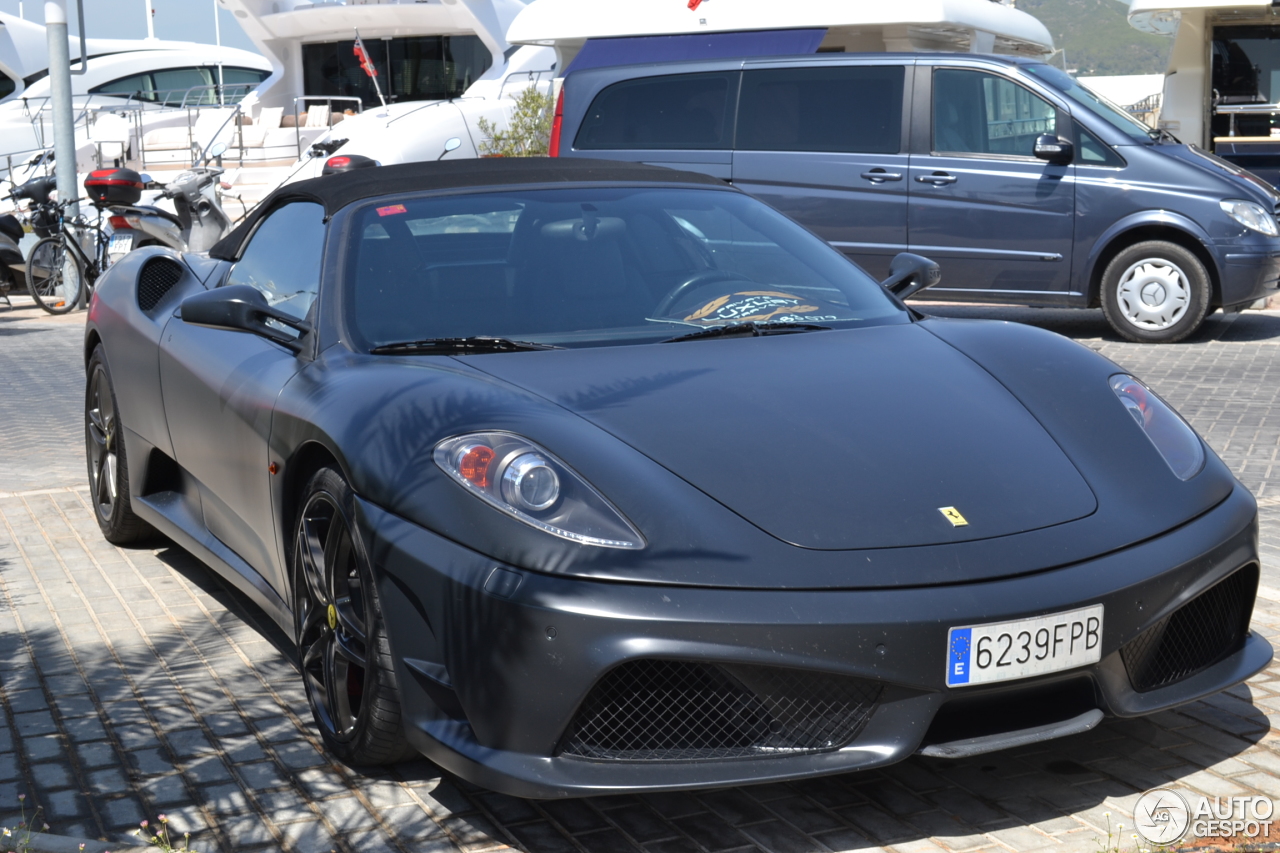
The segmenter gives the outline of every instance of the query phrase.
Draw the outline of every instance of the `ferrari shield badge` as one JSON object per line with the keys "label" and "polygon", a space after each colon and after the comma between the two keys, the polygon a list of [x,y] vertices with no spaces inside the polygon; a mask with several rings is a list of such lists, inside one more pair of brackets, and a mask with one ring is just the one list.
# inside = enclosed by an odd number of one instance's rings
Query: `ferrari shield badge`
{"label": "ferrari shield badge", "polygon": [[939,508],[939,512],[950,522],[953,527],[967,526],[968,522],[962,514],[954,507],[945,507]]}

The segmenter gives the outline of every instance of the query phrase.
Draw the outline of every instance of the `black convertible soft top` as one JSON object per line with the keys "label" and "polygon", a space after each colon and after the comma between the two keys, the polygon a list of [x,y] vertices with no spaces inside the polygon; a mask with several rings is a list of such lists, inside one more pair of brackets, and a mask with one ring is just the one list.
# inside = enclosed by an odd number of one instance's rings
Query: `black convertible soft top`
{"label": "black convertible soft top", "polygon": [[664,183],[697,184],[724,187],[724,181],[701,174],[630,162],[576,158],[491,158],[420,162],[355,170],[280,186],[250,212],[243,222],[210,249],[210,257],[223,260],[236,260],[244,243],[260,219],[285,202],[310,201],[323,205],[327,217],[347,205],[364,199],[408,192],[489,187],[513,184],[598,183]]}

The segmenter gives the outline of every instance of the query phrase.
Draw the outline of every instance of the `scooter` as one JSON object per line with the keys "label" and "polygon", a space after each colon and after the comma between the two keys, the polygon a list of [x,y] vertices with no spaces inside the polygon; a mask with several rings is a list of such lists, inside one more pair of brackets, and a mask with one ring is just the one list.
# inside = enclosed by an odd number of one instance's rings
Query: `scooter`
{"label": "scooter", "polygon": [[[201,164],[179,174],[162,189],[161,196],[173,200],[176,215],[152,206],[137,205],[137,197],[130,200],[105,198],[103,202],[110,216],[113,232],[109,252],[111,256],[145,245],[165,245],[180,251],[206,252],[232,228],[232,221],[221,206],[219,177],[225,172],[222,168],[208,166],[209,161],[225,151],[225,146],[218,142],[209,149]],[[143,184],[151,184],[149,177],[140,175],[136,178]],[[125,245],[130,238],[128,230],[134,231],[131,245]]]}
{"label": "scooter", "polygon": [[[7,306],[11,307],[8,297],[9,293],[26,290],[26,262],[19,245],[24,236],[24,226],[16,217],[6,214],[0,216],[0,297]],[[28,201],[33,229],[39,237],[48,236],[52,222],[49,206],[50,195],[56,187],[56,178],[51,175],[29,180],[15,188],[9,197],[13,202]]]}

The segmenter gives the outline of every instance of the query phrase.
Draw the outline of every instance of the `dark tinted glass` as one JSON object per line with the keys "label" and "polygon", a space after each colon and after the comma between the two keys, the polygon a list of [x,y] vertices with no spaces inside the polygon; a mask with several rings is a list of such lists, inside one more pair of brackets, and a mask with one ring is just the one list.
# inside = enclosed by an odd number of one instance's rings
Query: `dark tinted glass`
{"label": "dark tinted glass", "polygon": [[1123,166],[1124,162],[1108,147],[1077,123],[1075,127],[1077,140],[1077,165],[1085,165],[1115,167]]}
{"label": "dark tinted glass", "polygon": [[731,146],[731,94],[736,94],[738,72],[726,72],[643,78],[614,84],[597,95],[586,115],[573,147],[584,150],[649,148],[662,149],[725,149]]}
{"label": "dark tinted glass", "polygon": [[[492,55],[478,36],[422,36],[386,39],[364,39],[363,44],[378,75],[378,85],[387,102],[443,99],[459,96],[492,65]],[[304,88],[308,96],[359,97],[365,107],[377,106],[379,102],[373,79],[367,76],[354,53],[354,39],[336,42],[303,45]],[[343,105],[337,102],[334,109],[341,109]]]}
{"label": "dark tinted glass", "polygon": [[818,238],[759,201],[737,192],[637,187],[519,191],[377,202],[354,213],[346,231],[352,246],[345,274],[345,301],[356,337],[371,346],[414,340],[484,335],[570,346],[655,342],[702,328],[736,321],[811,322],[835,325],[905,321],[905,314],[874,280]]}
{"label": "dark tinted glass", "polygon": [[981,72],[955,69],[937,69],[933,79],[933,148],[934,152],[1034,156],[1034,141],[1040,134],[1056,132],[1056,110],[1052,105],[1029,90],[1005,78]]}
{"label": "dark tinted glass", "polygon": [[0,98],[6,97],[16,89],[16,84],[14,80],[0,73]]}
{"label": "dark tinted glass", "polygon": [[735,147],[744,150],[820,151],[868,153],[899,153],[901,140],[904,69],[900,66],[829,67],[749,70],[744,73]]}
{"label": "dark tinted glass", "polygon": [[265,295],[269,304],[300,318],[305,316],[317,294],[325,235],[324,212],[322,205],[308,202],[296,202],[284,206],[268,216],[255,232],[241,258],[231,270],[225,285],[246,284],[255,287]]}

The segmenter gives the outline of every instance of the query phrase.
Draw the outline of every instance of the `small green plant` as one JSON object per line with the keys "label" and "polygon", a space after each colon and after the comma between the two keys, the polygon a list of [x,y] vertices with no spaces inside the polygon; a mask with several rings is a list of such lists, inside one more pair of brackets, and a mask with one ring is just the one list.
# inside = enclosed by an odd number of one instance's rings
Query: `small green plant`
{"label": "small green plant", "polygon": [[168,817],[162,813],[158,818],[158,824],[153,828],[148,820],[141,821],[139,829],[134,831],[135,835],[147,842],[150,846],[158,849],[164,853],[197,853],[189,845],[190,833],[184,833],[180,846],[176,846],[171,837],[168,825]]}
{"label": "small green plant", "polygon": [[34,827],[42,812],[42,807],[37,807],[28,821],[25,804],[26,794],[18,794],[21,816],[20,822],[13,828],[6,827],[0,828],[0,835],[3,839],[3,850],[7,853],[29,853],[32,835],[49,830],[49,825],[42,821],[40,828],[36,830]]}
{"label": "small green plant", "polygon": [[[1122,834],[1124,829],[1124,823],[1117,823],[1113,830],[1111,823],[1111,812],[1103,812],[1107,822],[1107,831],[1105,843],[1101,838],[1096,840],[1098,847],[1098,853],[1126,853],[1123,844]],[[1132,850],[1127,853],[1154,853],[1149,849],[1142,847],[1140,836],[1134,832],[1130,837],[1134,844]]]}
{"label": "small green plant", "polygon": [[478,120],[477,127],[485,137],[480,144],[480,153],[484,156],[523,157],[547,156],[552,122],[553,102],[549,95],[544,95],[532,84],[520,92],[515,99],[515,107],[506,130],[500,130],[496,124],[483,117]]}

